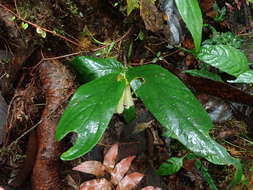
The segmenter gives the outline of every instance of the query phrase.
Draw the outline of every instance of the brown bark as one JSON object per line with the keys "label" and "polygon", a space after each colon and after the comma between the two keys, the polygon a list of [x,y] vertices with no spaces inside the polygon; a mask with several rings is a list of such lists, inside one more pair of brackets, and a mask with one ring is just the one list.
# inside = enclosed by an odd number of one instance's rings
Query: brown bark
{"label": "brown bark", "polygon": [[74,86],[73,78],[70,72],[64,65],[57,61],[46,61],[41,63],[40,70],[40,76],[45,93],[46,101],[46,105],[43,111],[41,119],[42,122],[37,129],[38,145],[38,151],[32,176],[32,182],[33,190],[58,190],[62,189],[62,185],[61,180],[59,174],[59,166],[60,162],[59,157],[61,152],[60,149],[60,143],[55,141],[55,129],[60,116],[60,114],[63,108],[61,106],[68,98],[72,93]]}
{"label": "brown bark", "polygon": [[35,131],[32,131],[29,137],[28,143],[26,149],[26,158],[23,165],[22,166],[19,171],[19,172],[12,182],[9,183],[10,186],[15,187],[20,187],[25,181],[29,176],[31,174],[32,168],[33,168],[36,155],[37,149],[37,137]]}

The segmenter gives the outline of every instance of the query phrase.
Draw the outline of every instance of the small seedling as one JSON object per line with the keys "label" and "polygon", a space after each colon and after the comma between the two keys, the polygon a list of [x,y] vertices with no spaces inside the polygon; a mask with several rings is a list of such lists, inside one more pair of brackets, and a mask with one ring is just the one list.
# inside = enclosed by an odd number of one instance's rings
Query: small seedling
{"label": "small seedling", "polygon": [[155,63],[159,61],[162,61],[164,59],[162,55],[161,57],[161,52],[160,51],[156,53],[156,57],[152,59],[152,61],[150,62]]}
{"label": "small seedling", "polygon": [[77,139],[74,145],[66,152],[61,155],[62,160],[71,160],[79,157],[90,151],[99,141],[103,135],[114,113],[119,114],[131,107],[134,103],[132,99],[132,92],[136,97],[140,98],[147,108],[160,123],[164,128],[164,136],[175,138],[191,151],[197,155],[205,158],[212,163],[222,165],[234,165],[237,169],[236,177],[232,184],[238,183],[242,171],[240,161],[230,156],[226,150],[209,136],[208,132],[213,126],[211,121],[208,115],[189,89],[174,75],[160,66],[151,64],[132,68],[125,67],[124,65],[112,58],[98,58],[86,56],[79,56],[69,63],[77,73],[80,81],[88,82],[79,87],[71,99],[58,124],[56,132],[56,138],[60,140],[69,133],[73,132],[77,133]]}
{"label": "small seedling", "polygon": [[[145,176],[141,173],[135,172],[125,175],[131,166],[133,160],[134,160],[135,156],[130,156],[123,159],[118,163],[116,165],[116,159],[118,155],[118,144],[114,144],[105,155],[103,163],[98,161],[86,161],[75,167],[72,169],[74,170],[94,175],[97,177],[103,177],[107,172],[111,177],[110,181],[104,178],[95,179],[86,181],[80,185],[79,190],[88,190],[92,188],[100,189],[101,188],[108,190],[114,189],[119,190],[130,190],[136,187],[141,180]],[[161,188],[149,186],[141,189],[142,190],[161,190]]]}

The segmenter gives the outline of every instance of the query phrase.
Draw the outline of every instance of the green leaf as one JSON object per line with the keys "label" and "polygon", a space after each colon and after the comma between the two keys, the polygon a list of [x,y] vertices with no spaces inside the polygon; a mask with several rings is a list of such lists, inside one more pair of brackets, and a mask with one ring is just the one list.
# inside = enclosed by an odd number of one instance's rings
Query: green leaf
{"label": "green leaf", "polygon": [[175,76],[161,67],[156,65],[146,65],[143,66],[132,68],[127,71],[127,76],[129,81],[137,96],[140,97],[148,109],[166,130],[164,135],[169,136],[178,140],[190,150],[199,156],[204,157],[212,163],[222,165],[235,165],[238,169],[235,182],[237,182],[240,176],[241,166],[239,161],[229,155],[226,149],[210,138],[209,131],[212,127],[211,121],[208,115],[205,111],[202,106],[187,87]]}
{"label": "green leaf", "polygon": [[213,179],[209,173],[207,168],[204,166],[200,160],[196,160],[195,163],[195,167],[199,170],[201,174],[204,178],[208,184],[210,189],[211,190],[218,190],[215,184]]}
{"label": "green leaf", "polygon": [[200,48],[202,36],[203,20],[201,11],[199,5],[198,0],[175,0],[176,4],[180,14],[191,34],[193,38],[195,46],[196,52],[198,52]]}
{"label": "green leaf", "polygon": [[123,113],[124,120],[128,123],[129,123],[136,119],[136,111],[134,106],[132,106],[128,109],[125,109]]}
{"label": "green leaf", "polygon": [[87,56],[77,56],[69,63],[72,68],[74,69],[78,76],[81,81],[84,82],[90,81],[108,74],[116,72],[121,72],[124,70],[124,66],[119,62],[116,60],[112,58],[98,58]]}
{"label": "green leaf", "polygon": [[253,172],[253,165],[252,165],[249,170],[251,172]]}
{"label": "green leaf", "polygon": [[21,28],[25,30],[29,27],[28,23],[22,22],[21,24]]}
{"label": "green leaf", "polygon": [[169,159],[168,159],[166,163],[161,164],[159,168],[156,173],[159,175],[164,176],[173,174],[179,171],[183,165],[183,161],[184,157],[181,158],[173,157]]}
{"label": "green leaf", "polygon": [[8,20],[13,21],[17,20],[16,19],[16,18],[17,17],[13,16]]}
{"label": "green leaf", "polygon": [[201,159],[200,161],[197,155],[196,157],[196,155],[192,153],[188,153],[186,157],[187,160],[195,160],[195,166],[199,171],[204,178],[207,183],[208,183],[210,190],[218,190],[215,184],[213,179],[209,173],[207,168],[206,168],[203,163],[202,165]]}
{"label": "green leaf", "polygon": [[38,27],[37,26],[36,31],[42,38],[46,38],[46,32],[40,28]]}
{"label": "green leaf", "polygon": [[201,61],[219,69],[222,71],[227,73],[236,77],[238,76],[249,69],[248,64],[247,57],[239,50],[231,46],[227,45],[206,45],[201,48],[201,49],[198,55],[197,56]]}
{"label": "green leaf", "polygon": [[90,151],[98,142],[102,136],[112,116],[116,112],[116,107],[123,93],[126,83],[125,79],[118,80],[120,73],[113,73],[108,75],[104,76],[85,84],[79,87],[71,99],[58,124],[56,132],[56,139],[60,140],[69,133],[73,132],[77,133],[77,139],[74,145],[66,152],[61,155],[61,159],[66,160],[71,160],[79,157]]}
{"label": "green leaf", "polygon": [[253,83],[253,70],[249,70],[241,74],[234,80],[230,80],[227,82],[234,83]]}
{"label": "green leaf", "polygon": [[127,15],[129,16],[134,9],[139,8],[139,1],[141,0],[127,0]]}
{"label": "green leaf", "polygon": [[237,49],[240,49],[244,41],[241,37],[230,32],[228,32],[224,33],[215,31],[215,29],[211,26],[209,24],[209,26],[213,32],[213,36],[209,39],[205,40],[202,44],[203,45],[228,45],[233,47]]}
{"label": "green leaf", "polygon": [[199,69],[201,70],[194,69],[192,70],[187,70],[183,72],[189,74],[191,74],[189,75],[200,77],[206,78],[217,81],[223,82],[223,81],[219,75],[208,71],[209,70],[205,70]]}

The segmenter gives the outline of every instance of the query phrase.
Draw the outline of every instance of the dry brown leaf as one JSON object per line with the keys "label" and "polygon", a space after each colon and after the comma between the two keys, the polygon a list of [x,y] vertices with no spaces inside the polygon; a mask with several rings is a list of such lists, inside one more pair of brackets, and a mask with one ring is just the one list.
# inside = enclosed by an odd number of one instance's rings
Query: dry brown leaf
{"label": "dry brown leaf", "polygon": [[162,189],[158,187],[148,186],[141,189],[142,190],[160,190]]}
{"label": "dry brown leaf", "polygon": [[142,179],[144,175],[140,173],[136,172],[135,172],[133,173],[132,173],[126,176],[121,180],[116,189],[117,190],[130,190],[137,186],[137,185]]}
{"label": "dry brown leaf", "polygon": [[111,190],[112,188],[112,184],[104,178],[100,178],[102,179],[96,179],[87,181],[81,184],[79,189],[77,190]]}
{"label": "dry brown leaf", "polygon": [[78,185],[74,179],[73,179],[71,175],[67,175],[67,177],[65,179],[66,183],[67,181],[68,186],[69,186],[76,190],[77,188],[78,190]]}
{"label": "dry brown leaf", "polygon": [[241,156],[241,152],[236,150],[236,149],[232,147],[228,147],[227,150],[229,151],[232,156]]}
{"label": "dry brown leaf", "polygon": [[109,172],[111,172],[114,168],[116,161],[117,155],[118,157],[118,144],[114,144],[109,150],[104,157],[104,161],[103,164],[108,171]]}
{"label": "dry brown leaf", "polygon": [[[113,188],[113,184],[117,185],[116,190],[130,190],[137,186],[137,185],[142,179],[144,175],[141,173],[135,172],[125,176],[125,175],[129,169],[133,160],[134,160],[135,156],[130,156],[121,160],[115,167],[116,160],[118,153],[118,144],[114,144],[108,151],[104,157],[104,160],[103,165],[101,162],[95,161],[87,161],[73,168],[73,170],[80,171],[86,173],[92,174],[97,176],[101,176],[105,174],[105,170],[109,173],[111,174],[111,182],[107,181],[105,178],[90,180],[85,182],[81,184],[80,188],[77,190],[110,190]],[[142,190],[161,190],[161,188],[157,188],[152,186],[148,186],[141,189]]]}
{"label": "dry brown leaf", "polygon": [[132,162],[135,157],[136,156],[130,156],[126,158],[121,160],[115,167],[114,169],[111,173],[112,179],[111,177],[111,182],[116,185],[119,184],[119,183],[129,169],[129,166],[130,168]]}
{"label": "dry brown leaf", "polygon": [[77,166],[73,168],[73,170],[78,171],[85,173],[92,174],[96,176],[104,176],[104,174],[105,168],[101,162],[97,161],[86,161]]}

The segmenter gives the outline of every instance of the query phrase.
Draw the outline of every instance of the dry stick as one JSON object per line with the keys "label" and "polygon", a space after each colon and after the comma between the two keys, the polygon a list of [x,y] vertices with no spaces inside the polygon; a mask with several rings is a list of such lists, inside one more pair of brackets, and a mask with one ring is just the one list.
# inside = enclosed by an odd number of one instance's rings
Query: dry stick
{"label": "dry stick", "polygon": [[[32,74],[34,70],[44,61],[57,60],[72,56],[82,54],[80,53],[90,52],[94,52],[107,47],[111,44],[107,44],[109,45],[105,45],[97,48],[92,49],[88,51],[80,51],[64,55],[55,57],[47,57],[49,58],[44,57],[44,55],[42,51],[41,52],[42,59],[33,67],[32,72]],[[130,27],[126,33],[122,36],[114,41],[114,43],[121,42],[122,42],[122,40],[128,36],[132,29],[132,27]]]}
{"label": "dry stick", "polygon": [[62,35],[55,32],[42,27],[27,20],[23,18],[8,8],[2,4],[0,2],[0,7],[1,7],[12,14],[13,15],[22,21],[27,23],[36,28],[38,28],[44,31],[60,38],[64,39],[64,40],[69,42],[75,45],[76,46],[80,47],[82,46],[78,43],[80,42],[76,42],[72,40],[71,40],[68,38]]}
{"label": "dry stick", "polygon": [[5,72],[4,74],[0,76],[0,81],[2,79],[7,75],[9,75]]}

